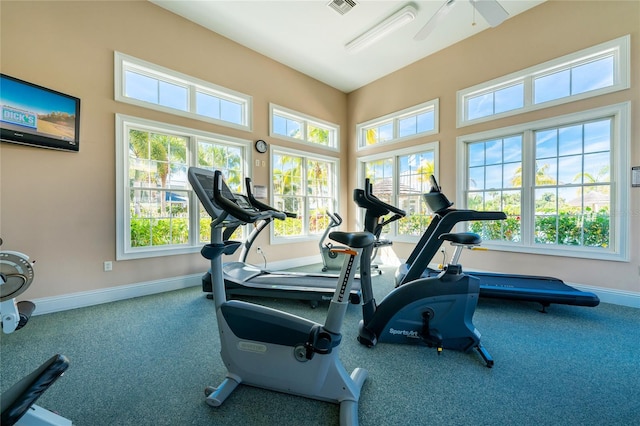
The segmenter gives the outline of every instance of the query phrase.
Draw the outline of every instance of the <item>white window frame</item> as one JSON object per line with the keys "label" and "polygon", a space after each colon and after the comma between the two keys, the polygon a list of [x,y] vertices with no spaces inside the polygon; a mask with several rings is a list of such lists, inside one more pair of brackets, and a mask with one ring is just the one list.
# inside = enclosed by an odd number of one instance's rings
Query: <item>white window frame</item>
{"label": "white window frame", "polygon": [[[439,141],[432,142],[406,148],[360,157],[357,160],[357,167],[358,187],[362,188],[365,180],[365,163],[391,157],[393,160],[393,171],[394,183],[396,198],[399,192],[397,191],[399,168],[397,158],[401,156],[429,151],[433,151],[434,155],[434,176],[439,180]],[[384,237],[397,242],[403,242],[416,243],[421,236],[398,235],[397,229],[397,222],[390,224],[391,232]],[[359,208],[357,219],[357,229],[364,229],[364,210]],[[391,205],[397,205],[397,198],[391,201]]]}
{"label": "white window frame", "polygon": [[251,171],[251,141],[202,131],[121,114],[116,114],[116,242],[116,260],[124,260],[194,253],[201,249],[203,243],[199,241],[199,216],[200,208],[199,201],[193,190],[188,186],[189,196],[189,208],[190,238],[188,244],[164,246],[135,248],[131,246],[130,213],[128,177],[129,170],[128,133],[131,128],[188,137],[187,160],[189,165],[197,165],[197,144],[199,140],[211,141],[226,145],[238,146],[244,150],[244,160],[243,169],[248,177]]}
{"label": "white window frame", "polygon": [[[357,143],[357,151],[365,150],[380,146],[393,144],[425,136],[432,135],[439,133],[439,97],[420,104],[373,119],[356,125]],[[403,119],[412,116],[418,115],[432,110],[434,114],[434,129],[402,137],[399,137],[399,122]],[[391,139],[370,145],[366,145],[366,132],[371,129],[388,123],[392,123],[393,129],[393,135]]]}
{"label": "white window frame", "polygon": [[[503,241],[487,241],[482,244],[496,250],[617,261],[629,261],[629,220],[628,209],[630,196],[629,183],[631,132],[631,102],[617,104],[593,109],[523,124],[460,136],[457,140],[457,192],[456,203],[461,209],[466,207],[467,189],[467,144],[480,141],[500,138],[523,133],[522,163],[523,177],[521,214],[522,218],[521,243],[514,243]],[[535,130],[563,126],[613,116],[611,154],[612,163],[611,178],[611,206],[610,223],[611,233],[610,250],[606,251],[587,247],[576,247],[560,245],[536,245],[533,240],[534,191],[532,182],[535,165],[533,134]],[[466,225],[462,224],[459,228],[464,229]]]}
{"label": "white window frame", "polygon": [[[248,95],[169,69],[117,51],[114,54],[114,95],[116,101],[122,102],[175,115],[185,117],[236,129],[247,131],[252,131],[252,97]],[[154,79],[183,87],[188,91],[187,111],[169,107],[133,98],[126,96],[125,90],[126,86],[126,71],[132,71]],[[196,113],[196,92],[202,92],[220,99],[230,101],[241,105],[241,124],[206,116]]]}
{"label": "white window frame", "polygon": [[[270,150],[270,166],[269,175],[273,176],[274,168],[273,154],[278,154],[291,155],[301,157],[307,160],[319,160],[333,163],[335,179],[331,184],[332,185],[333,201],[336,211],[339,211],[338,183],[340,180],[340,161],[338,158],[294,149],[280,146],[271,145]],[[304,199],[305,199],[303,217],[303,221],[304,234],[297,236],[275,236],[274,226],[270,226],[270,244],[288,244],[294,242],[318,241],[319,235],[314,233],[309,233],[307,219],[309,215],[309,207],[307,201],[307,197],[305,194]],[[269,189],[270,195],[270,205],[275,205],[275,197],[272,178]]]}
{"label": "white window frame", "polygon": [[[269,133],[270,137],[307,145],[335,152],[340,152],[340,128],[339,124],[331,123],[275,104],[269,103]],[[302,133],[303,137],[299,139],[280,134],[274,132],[274,114],[302,123]],[[307,131],[309,125],[329,130],[329,145],[324,145],[307,140]]]}
{"label": "white window frame", "polygon": [[[508,75],[461,90],[457,92],[457,128],[458,128],[537,110],[618,91],[630,88],[630,35],[622,37],[563,56],[532,67],[527,68]],[[613,55],[614,62],[613,85],[536,104],[534,102],[534,85],[535,79],[541,77]],[[523,107],[470,120],[467,117],[467,106],[470,99],[475,97],[494,93],[500,90],[518,84],[523,84],[524,88]]]}

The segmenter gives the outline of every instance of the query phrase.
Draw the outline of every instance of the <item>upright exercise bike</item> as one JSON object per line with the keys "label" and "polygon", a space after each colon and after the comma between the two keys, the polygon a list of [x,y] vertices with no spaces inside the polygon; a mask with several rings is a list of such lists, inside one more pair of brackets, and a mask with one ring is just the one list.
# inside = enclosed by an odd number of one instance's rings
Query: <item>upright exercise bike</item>
{"label": "upright exercise bike", "polygon": [[[370,254],[371,247],[367,247],[363,251],[360,261],[363,317],[359,325],[359,343],[371,347],[380,342],[425,345],[436,348],[439,355],[444,348],[467,352],[476,349],[489,369],[494,365],[493,359],[480,342],[481,335],[472,322],[479,296],[479,280],[463,273],[461,265],[451,263],[436,277],[415,280],[393,290],[379,303],[375,301],[369,272],[371,259]],[[378,218],[391,212],[403,216],[398,208],[385,203],[372,194],[372,187],[367,178],[364,190],[358,188],[354,192],[354,201],[362,208],[366,209],[365,223],[378,222]],[[453,258],[456,262],[463,247],[480,244],[480,236],[472,233],[448,233],[440,236],[442,240],[449,241],[456,246],[456,254]]]}
{"label": "upright exercise bike", "polygon": [[202,204],[213,220],[211,224],[211,242],[202,249],[203,256],[210,260],[216,314],[221,342],[221,355],[228,372],[223,382],[216,388],[210,387],[205,390],[207,404],[214,406],[220,406],[236,387],[241,383],[262,388],[340,404],[340,425],[354,425],[358,423],[357,406],[361,389],[367,375],[367,370],[356,368],[349,376],[338,357],[338,350],[341,339],[340,331],[348,303],[348,295],[353,282],[356,262],[364,248],[373,245],[374,235],[365,232],[357,233],[334,232],[329,236],[335,241],[350,247],[344,250],[345,261],[323,325],[277,310],[237,300],[226,300],[221,255],[233,253],[242,243],[222,239],[224,228],[267,218],[273,211],[260,212],[249,205],[240,206],[224,182],[220,171],[212,171],[191,167],[188,172],[188,179]]}

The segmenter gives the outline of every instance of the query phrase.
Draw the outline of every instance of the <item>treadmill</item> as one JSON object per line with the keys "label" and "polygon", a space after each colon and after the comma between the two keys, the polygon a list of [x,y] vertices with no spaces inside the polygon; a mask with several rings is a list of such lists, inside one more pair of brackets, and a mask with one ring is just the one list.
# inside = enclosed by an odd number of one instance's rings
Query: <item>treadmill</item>
{"label": "treadmill", "polygon": [[[427,267],[438,252],[443,242],[438,236],[450,232],[457,223],[467,221],[494,220],[504,220],[507,216],[502,212],[466,210],[454,209],[452,204],[442,192],[435,179],[431,175],[431,191],[422,195],[425,201],[434,214],[432,220],[414,249],[405,263],[399,267],[396,273],[396,286],[424,277],[436,275],[441,272]],[[578,290],[566,284],[561,280],[553,277],[469,271],[464,272],[480,279],[480,297],[538,302],[542,305],[542,312],[546,312],[546,308],[552,303],[578,306],[593,307],[597,306],[601,300],[593,293]]]}
{"label": "treadmill", "polygon": [[[320,301],[330,301],[334,294],[339,275],[335,274],[309,273],[281,271],[269,271],[246,263],[247,257],[254,242],[262,230],[263,230],[274,220],[270,217],[259,222],[242,245],[239,260],[235,262],[227,262],[223,264],[223,272],[227,297],[232,298],[236,296],[252,296],[293,299],[308,301],[313,308],[317,307]],[[295,218],[297,214],[280,211],[257,200],[254,196],[251,189],[251,178],[246,178],[247,194],[232,194],[236,201],[243,209],[258,211],[269,211],[276,212],[275,217],[280,220],[284,220],[288,217]],[[349,302],[353,304],[360,304],[361,297],[360,280],[356,276],[349,297]],[[210,270],[202,276],[202,287],[208,298],[213,298]],[[227,242],[238,226],[224,229],[223,238]]]}

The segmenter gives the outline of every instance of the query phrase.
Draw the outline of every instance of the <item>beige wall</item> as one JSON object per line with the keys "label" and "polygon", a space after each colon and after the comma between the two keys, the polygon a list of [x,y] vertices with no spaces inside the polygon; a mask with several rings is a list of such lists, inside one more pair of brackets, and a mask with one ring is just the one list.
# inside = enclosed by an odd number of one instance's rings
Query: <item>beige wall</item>
{"label": "beige wall", "polygon": [[[115,114],[120,113],[250,140],[268,139],[268,103],[272,102],[346,127],[346,95],[341,92],[256,53],[145,1],[14,2],[2,0],[1,5],[1,72],[81,98],[80,153],[69,153],[2,143],[0,147],[0,234],[4,240],[3,249],[22,251],[36,261],[36,280],[23,297],[36,298],[78,292],[199,273],[207,269],[207,261],[198,254],[114,262],[112,272],[103,272],[103,260],[115,260]],[[121,103],[114,101],[113,55],[116,50],[253,96],[254,112],[253,132],[234,130]],[[269,246],[265,235],[260,242],[271,262],[291,257],[291,246]],[[255,184],[268,185],[268,164],[264,167],[252,167]],[[317,253],[317,243],[296,244],[296,253]],[[342,185],[342,207],[349,204],[346,180]],[[347,175],[347,160],[341,158],[342,174]],[[255,153],[253,157],[267,160],[268,156]]]}
{"label": "beige wall", "polygon": [[[628,33],[632,35],[632,90],[530,113],[521,117],[501,120],[501,126],[560,114],[584,108],[631,100],[634,120],[632,135],[640,135],[638,115],[638,40],[640,25],[639,2],[550,2],[493,28],[347,95],[144,1],[114,2],[16,2],[0,1],[0,68],[1,72],[82,98],[81,147],[77,154],[0,143],[0,234],[5,242],[3,249],[23,251],[36,260],[36,282],[23,297],[40,298],[198,273],[208,266],[199,254],[114,262],[112,273],[102,272],[103,261],[115,259],[115,113],[121,113],[246,139],[268,138],[268,102],[272,102],[341,125],[342,134],[341,174],[341,207],[353,228],[356,210],[350,196],[355,181],[355,124],[434,98],[440,98],[440,134],[416,143],[440,140],[440,179],[453,199],[455,184],[455,138],[461,134],[485,130],[489,125],[479,125],[459,130],[455,128],[455,91]],[[113,51],[118,51],[254,96],[254,132],[234,130],[115,102],[113,94]],[[544,256],[490,253],[465,255],[467,265],[497,270],[554,275],[573,282],[638,292],[640,191],[633,189],[630,209],[632,240],[632,263],[590,261]],[[291,256],[292,246],[270,246],[265,237],[259,242],[272,262]],[[253,167],[254,183],[268,185],[268,167]],[[317,254],[317,243],[296,244],[294,250],[302,256]],[[407,256],[411,245],[399,244],[393,247],[401,258]],[[640,153],[634,138],[631,164],[640,165]],[[530,265],[546,265],[543,271]]]}
{"label": "beige wall", "polygon": [[[449,198],[455,201],[456,175],[456,137],[463,135],[626,101],[631,101],[633,122],[631,132],[631,165],[640,165],[640,151],[638,140],[640,134],[638,77],[640,72],[638,40],[640,36],[640,1],[550,1],[506,21],[497,28],[488,30],[422,60],[349,94],[348,99],[349,135],[351,139],[349,157],[364,155],[355,151],[355,123],[366,121],[435,98],[440,99],[440,134],[405,144],[409,146],[425,142],[439,141],[440,153],[440,184],[445,188]],[[625,35],[631,33],[631,89],[599,97],[467,127],[456,130],[456,91]],[[466,266],[496,271],[555,276],[570,282],[634,292],[640,292],[640,188],[631,188],[630,211],[621,213],[630,218],[631,262],[598,261],[552,256],[530,255],[501,252],[464,253],[463,262]],[[400,243],[393,245],[398,258],[406,258],[414,246]],[[349,176],[349,187],[356,185],[356,170],[351,168]],[[349,206],[349,218],[355,218],[356,206]]]}

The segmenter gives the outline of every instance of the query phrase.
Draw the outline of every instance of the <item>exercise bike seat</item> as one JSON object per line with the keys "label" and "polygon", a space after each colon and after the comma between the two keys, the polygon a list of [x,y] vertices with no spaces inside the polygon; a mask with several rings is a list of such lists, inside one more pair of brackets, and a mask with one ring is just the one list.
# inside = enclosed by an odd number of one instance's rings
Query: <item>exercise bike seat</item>
{"label": "exercise bike seat", "polygon": [[454,244],[463,245],[477,245],[481,244],[482,240],[478,234],[469,232],[464,232],[462,233],[445,233],[441,234],[438,238],[442,240],[449,241]]}
{"label": "exercise bike seat", "polygon": [[1,414],[0,423],[4,426],[10,426],[15,424],[32,407],[35,402],[66,370],[69,366],[69,361],[67,357],[58,354],[52,357],[33,372],[16,383],[1,395]]}

